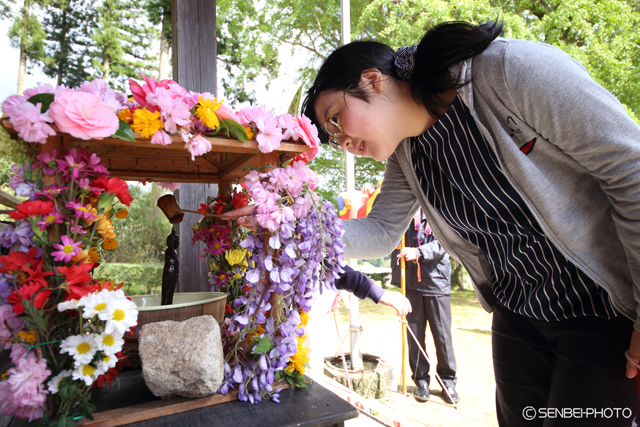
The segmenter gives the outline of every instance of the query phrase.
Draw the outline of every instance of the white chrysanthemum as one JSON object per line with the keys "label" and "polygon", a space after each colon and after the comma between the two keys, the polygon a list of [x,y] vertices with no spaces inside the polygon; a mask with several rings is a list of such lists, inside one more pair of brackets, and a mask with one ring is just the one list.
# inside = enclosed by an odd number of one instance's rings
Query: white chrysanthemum
{"label": "white chrysanthemum", "polygon": [[59,385],[62,380],[63,379],[71,376],[72,372],[71,370],[64,370],[59,373],[59,374],[55,376],[47,383],[47,387],[50,393],[55,394],[59,391]]}
{"label": "white chrysanthemum", "polygon": [[97,336],[96,340],[98,349],[102,351],[107,355],[114,355],[121,351],[124,341],[121,335],[116,332],[110,333],[103,332],[103,333]]}
{"label": "white chrysanthemum", "polygon": [[117,334],[122,335],[130,328],[136,326],[138,317],[138,311],[135,303],[126,299],[119,299],[115,298],[107,304],[106,314],[99,314],[99,319],[106,321],[105,332],[110,333],[116,332]]}
{"label": "white chrysanthemum", "polygon": [[101,374],[96,368],[89,364],[81,364],[76,367],[72,373],[72,380],[80,380],[84,381],[87,386],[90,386],[96,379]]}
{"label": "white chrysanthemum", "polygon": [[63,340],[60,345],[60,353],[67,353],[74,357],[75,365],[76,366],[90,363],[98,348],[96,342],[96,334],[85,334],[83,335],[77,335],[71,336]]}
{"label": "white chrysanthemum", "polygon": [[64,301],[58,304],[57,307],[58,311],[60,312],[68,310],[77,310],[80,306],[80,301],[75,299],[73,299],[68,301]]}
{"label": "white chrysanthemum", "polygon": [[80,305],[83,306],[83,318],[88,319],[106,312],[106,308],[108,303],[113,300],[116,294],[113,292],[105,289],[99,292],[89,294],[81,298]]}
{"label": "white chrysanthemum", "polygon": [[97,366],[98,364],[97,370],[101,372],[100,374],[104,373],[110,368],[111,368],[115,367],[118,361],[118,357],[114,355],[104,355],[103,359],[100,361],[98,361]]}

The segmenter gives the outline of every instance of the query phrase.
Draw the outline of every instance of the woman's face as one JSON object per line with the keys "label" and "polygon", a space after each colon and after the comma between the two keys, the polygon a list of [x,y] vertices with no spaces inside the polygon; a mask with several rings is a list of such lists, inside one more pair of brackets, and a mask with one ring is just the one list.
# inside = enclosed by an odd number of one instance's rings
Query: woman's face
{"label": "woman's face", "polygon": [[320,94],[315,103],[315,113],[320,123],[323,127],[325,122],[333,109],[333,119],[342,127],[342,136],[339,141],[342,148],[357,156],[369,157],[379,161],[386,160],[395,150],[402,139],[392,117],[393,102],[381,95],[371,84],[367,91],[368,100],[361,99],[348,92],[342,97],[344,91],[325,91]]}

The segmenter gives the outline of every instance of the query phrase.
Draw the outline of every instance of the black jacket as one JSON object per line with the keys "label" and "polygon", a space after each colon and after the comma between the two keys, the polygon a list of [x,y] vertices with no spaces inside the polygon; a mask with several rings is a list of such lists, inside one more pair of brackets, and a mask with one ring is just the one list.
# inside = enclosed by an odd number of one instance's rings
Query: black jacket
{"label": "black jacket", "polygon": [[[405,247],[417,247],[419,251],[419,264],[421,271],[421,280],[418,282],[418,264],[411,261],[405,261],[405,274],[406,288],[420,292],[427,296],[438,296],[451,295],[451,271],[450,258],[428,227],[426,218],[423,214],[420,228],[416,231],[413,219],[405,233]],[[395,249],[391,255],[392,279],[390,284],[400,287],[401,267],[397,262],[399,250]]]}

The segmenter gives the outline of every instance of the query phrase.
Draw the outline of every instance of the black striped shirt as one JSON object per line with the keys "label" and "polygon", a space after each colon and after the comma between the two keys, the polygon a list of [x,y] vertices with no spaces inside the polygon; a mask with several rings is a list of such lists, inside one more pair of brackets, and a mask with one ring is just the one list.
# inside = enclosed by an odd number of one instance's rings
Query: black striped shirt
{"label": "black striped shirt", "polygon": [[551,321],[587,316],[611,318],[617,315],[606,291],[568,260],[547,237],[524,201],[505,176],[492,148],[478,128],[468,109],[457,97],[449,110],[424,134],[412,139],[412,160],[421,186],[429,202],[455,232],[481,249],[489,260],[493,268],[492,280],[493,292],[499,301],[514,312],[540,320]]}

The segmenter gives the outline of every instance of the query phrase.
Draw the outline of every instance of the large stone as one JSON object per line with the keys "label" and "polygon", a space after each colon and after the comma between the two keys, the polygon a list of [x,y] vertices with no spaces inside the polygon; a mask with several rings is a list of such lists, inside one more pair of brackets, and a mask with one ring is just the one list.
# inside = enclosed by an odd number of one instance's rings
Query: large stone
{"label": "large stone", "polygon": [[139,351],[145,383],[153,394],[162,398],[168,398],[174,395],[193,398],[202,397],[215,393],[221,385],[224,378],[224,359],[219,326],[214,317],[206,315],[192,318],[182,322],[164,321],[143,325],[139,335]]}

